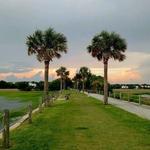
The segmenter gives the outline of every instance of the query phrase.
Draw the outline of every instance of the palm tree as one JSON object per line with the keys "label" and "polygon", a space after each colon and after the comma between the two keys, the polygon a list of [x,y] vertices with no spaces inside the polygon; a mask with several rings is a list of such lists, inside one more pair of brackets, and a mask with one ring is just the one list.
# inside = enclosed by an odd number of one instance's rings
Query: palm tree
{"label": "palm tree", "polygon": [[89,79],[90,84],[89,82],[90,86],[90,87],[95,89],[97,86],[97,93],[99,89],[99,91],[103,89],[104,85],[104,78],[101,76],[97,76],[93,74],[92,73]]}
{"label": "palm tree", "polygon": [[63,80],[63,86],[64,84],[63,89],[66,89],[66,80],[67,80],[69,75],[69,71],[66,70],[64,73]]}
{"label": "palm tree", "polygon": [[66,84],[65,86],[65,82],[69,75],[69,71],[66,71],[68,70],[64,67],[60,67],[57,71],[56,69],[57,76],[60,76],[60,88],[61,92],[64,87],[65,90]]}
{"label": "palm tree", "polygon": [[110,32],[104,31],[101,32],[101,33],[95,36],[94,37],[92,40],[91,45],[90,45],[87,47],[88,51],[92,56],[97,58],[99,60],[97,61],[102,61],[104,65],[104,104],[108,104],[108,79],[107,79],[108,63],[109,59],[113,58],[114,60],[123,61],[126,57],[124,53],[126,51],[127,47],[127,45],[125,39],[121,38],[120,35],[114,32],[108,33]]}
{"label": "palm tree", "polygon": [[97,79],[98,80],[94,80],[92,83],[92,86],[95,91],[95,93],[98,93],[98,90],[102,89],[100,88],[103,87],[103,82],[101,82],[101,81]]}
{"label": "palm tree", "polygon": [[52,62],[54,58],[60,58],[61,56],[60,52],[67,52],[67,41],[66,37],[62,34],[61,33],[57,33],[53,28],[49,28],[45,31],[37,30],[31,35],[27,37],[27,41],[26,42],[28,49],[28,55],[33,55],[33,54],[37,56],[38,61],[43,62],[44,62],[45,66],[44,84],[44,95],[45,103],[48,99],[48,82],[49,68],[49,64],[51,60]]}
{"label": "palm tree", "polygon": [[78,91],[79,87],[79,83],[81,79],[81,75],[78,73],[77,72],[72,80],[74,80],[76,84],[76,88]]}
{"label": "palm tree", "polygon": [[82,89],[83,93],[85,89],[85,83],[88,77],[88,75],[89,77],[91,73],[90,70],[86,67],[81,67],[79,71],[80,76],[81,74],[82,84]]}

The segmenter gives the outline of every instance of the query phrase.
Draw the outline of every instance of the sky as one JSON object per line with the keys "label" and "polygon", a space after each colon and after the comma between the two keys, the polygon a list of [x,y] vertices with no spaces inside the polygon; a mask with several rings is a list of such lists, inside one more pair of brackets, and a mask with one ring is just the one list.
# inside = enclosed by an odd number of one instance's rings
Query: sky
{"label": "sky", "polygon": [[36,81],[43,80],[43,70],[44,64],[37,61],[35,56],[28,56],[27,54],[26,37],[31,34],[37,29],[44,30],[50,27],[54,28],[57,32],[61,32],[67,37],[68,43],[68,53],[62,55],[61,59],[55,59],[50,63],[49,76],[50,81],[57,78],[55,71],[61,66],[67,67],[70,72],[70,78],[74,75],[80,67],[85,66],[89,67],[94,74],[103,76],[103,63],[99,62],[88,54],[86,48],[90,43],[94,35],[104,30],[111,32],[113,31],[119,34],[126,39],[128,46],[126,53],[127,58],[124,62],[120,62],[111,60],[109,62],[109,83],[150,83],[150,16],[150,8],[149,10],[150,0],[82,0],[6,0],[0,0],[0,80],[13,81],[29,81],[34,80]]}

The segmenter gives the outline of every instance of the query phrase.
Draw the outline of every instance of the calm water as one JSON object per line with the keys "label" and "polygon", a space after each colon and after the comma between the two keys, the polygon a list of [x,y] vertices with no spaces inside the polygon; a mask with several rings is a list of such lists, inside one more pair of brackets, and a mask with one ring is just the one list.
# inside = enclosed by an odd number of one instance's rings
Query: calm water
{"label": "calm water", "polygon": [[[11,101],[4,97],[1,97],[0,95],[0,112],[1,112],[5,109],[14,110],[22,107],[27,105],[27,103],[20,102],[19,100],[15,100]],[[15,121],[19,119],[19,117],[16,118],[11,118],[10,123],[11,124],[13,124],[15,122],[17,122]],[[0,131],[2,127],[2,120],[0,120]]]}
{"label": "calm water", "polygon": [[11,110],[19,108],[26,105],[25,104],[25,103],[20,102],[19,100],[15,100],[11,101],[5,98],[6,97],[1,97],[0,95],[0,111],[5,110],[3,109],[7,109]]}

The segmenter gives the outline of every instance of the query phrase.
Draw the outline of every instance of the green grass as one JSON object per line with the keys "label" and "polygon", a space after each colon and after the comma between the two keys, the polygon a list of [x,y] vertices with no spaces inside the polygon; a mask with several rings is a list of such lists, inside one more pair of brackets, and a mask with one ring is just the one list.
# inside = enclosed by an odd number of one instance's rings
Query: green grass
{"label": "green grass", "polygon": [[150,89],[116,89],[112,90],[115,92],[119,92],[130,93],[134,93],[141,94],[145,93],[146,94],[150,94]]}
{"label": "green grass", "polygon": [[140,118],[134,115],[113,106],[109,105],[105,106],[99,101],[92,98],[88,97],[83,94],[72,92],[70,101],[56,101],[53,106],[48,108],[44,109],[43,113],[38,113],[34,115],[33,120],[33,124],[24,123],[21,127],[11,133],[11,146],[10,150],[150,150],[150,121]]}
{"label": "green grass", "polygon": [[[130,101],[133,102],[139,103],[139,95],[148,94],[149,96],[150,92],[150,89],[114,89],[113,92],[115,92],[116,98],[118,98],[119,100],[120,96],[120,92],[122,97],[121,99],[128,101],[128,95],[129,93]],[[141,97],[141,103],[146,105],[150,105],[150,98],[147,98]],[[113,96],[112,94],[111,96]]]}

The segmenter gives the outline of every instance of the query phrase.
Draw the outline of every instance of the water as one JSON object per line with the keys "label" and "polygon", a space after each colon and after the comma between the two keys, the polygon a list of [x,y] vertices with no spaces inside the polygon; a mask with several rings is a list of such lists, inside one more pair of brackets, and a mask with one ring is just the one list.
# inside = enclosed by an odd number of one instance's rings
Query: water
{"label": "water", "polygon": [[6,97],[1,97],[0,95],[0,111],[5,110],[3,109],[7,109],[11,110],[19,108],[26,105],[24,104],[26,103],[19,102],[21,101],[15,100],[11,101],[5,98]]}
{"label": "water", "polygon": [[[20,102],[19,100],[14,100],[12,101],[7,99],[7,98],[0,96],[0,112],[1,112],[5,109],[14,110],[22,107],[27,105],[27,103]],[[14,124],[19,118],[20,120],[20,117],[14,117],[16,118],[11,118],[10,121],[10,125]],[[2,120],[0,120],[0,132],[2,128]]]}

